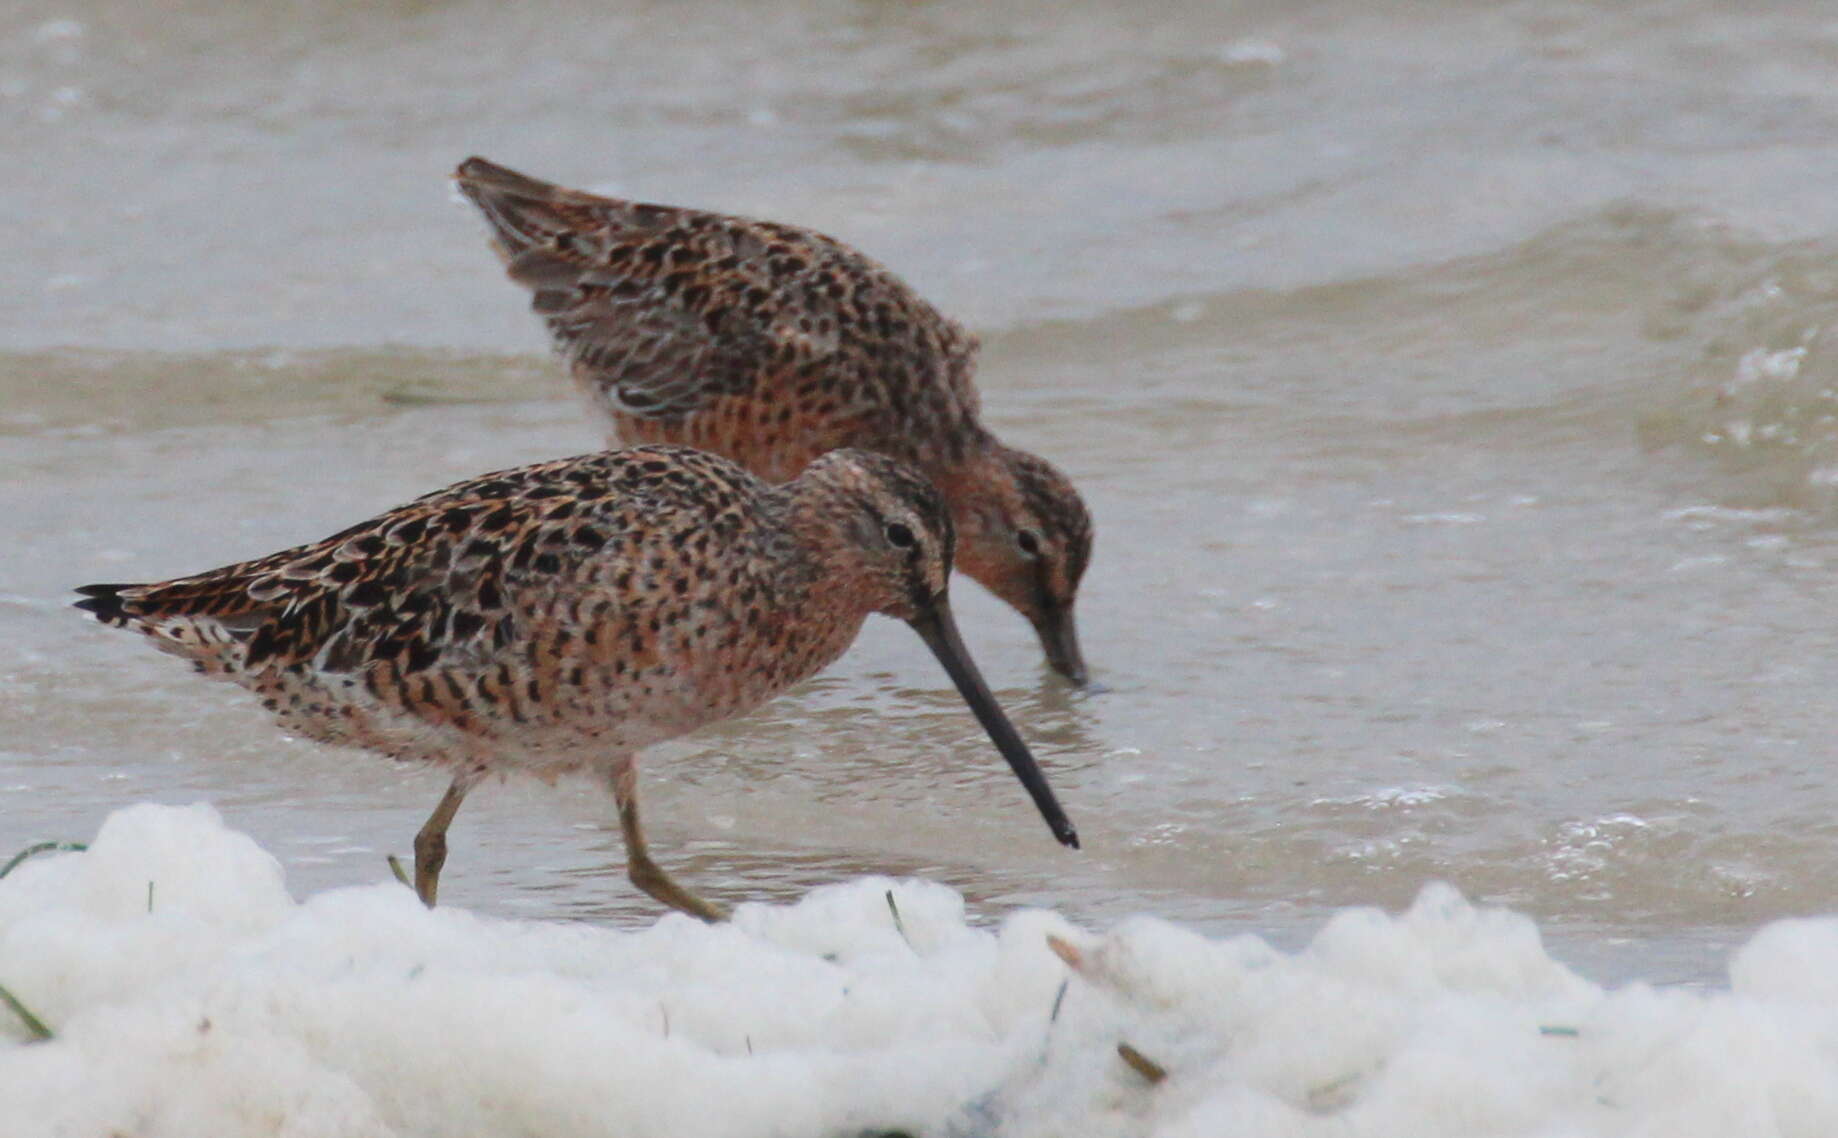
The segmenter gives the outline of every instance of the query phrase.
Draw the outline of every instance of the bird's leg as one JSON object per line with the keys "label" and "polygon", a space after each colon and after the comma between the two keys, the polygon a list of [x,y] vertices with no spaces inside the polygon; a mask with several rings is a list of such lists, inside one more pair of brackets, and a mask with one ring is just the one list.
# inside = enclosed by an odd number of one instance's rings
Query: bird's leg
{"label": "bird's leg", "polygon": [[728,920],[727,910],[696,896],[679,885],[651,859],[640,820],[637,797],[637,768],[634,756],[624,756],[614,766],[611,782],[627,852],[628,877],[641,891],[668,906],[711,923]]}
{"label": "bird's leg", "polygon": [[447,854],[446,831],[475,780],[465,775],[456,777],[414,840],[415,864],[414,887],[424,905],[432,909],[436,903],[439,876]]}

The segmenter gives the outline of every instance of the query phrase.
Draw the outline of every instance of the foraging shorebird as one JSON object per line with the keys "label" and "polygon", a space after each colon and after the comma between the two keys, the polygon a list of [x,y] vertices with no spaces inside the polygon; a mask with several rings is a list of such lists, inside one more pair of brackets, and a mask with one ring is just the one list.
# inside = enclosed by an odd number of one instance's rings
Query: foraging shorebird
{"label": "foraging shorebird", "polygon": [[847,649],[870,612],[905,619],[932,649],[1063,845],[1077,848],[1077,836],[1025,745],[994,700],[960,641],[946,596],[954,549],[952,523],[936,488],[906,466],[879,454],[838,449],[776,487],[720,457],[685,447],[658,445],[598,453],[488,474],[431,493],[317,542],[165,583],[86,585],[79,605],[107,624],[136,630],[207,675],[250,688],[290,733],[450,768],[452,784],[415,839],[414,886],[425,904],[434,905],[449,825],[471,787],[493,771],[590,772],[606,779],[615,799],[633,883],[664,904],[707,920],[723,919],[725,911],[678,886],[650,857],[638,814],[636,751],[749,710],[824,668]]}
{"label": "foraging shorebird", "polygon": [[459,188],[485,215],[510,277],[527,288],[581,389],[609,419],[616,442],[678,442],[724,454],[769,481],[786,482],[830,449],[853,446],[890,455],[916,467],[944,492],[958,532],[957,567],[1024,615],[1033,624],[1051,667],[1080,686],[1088,679],[1073,618],[1077,591],[1090,556],[1093,535],[1089,513],[1071,481],[1044,459],[1005,445],[979,422],[980,400],[972,378],[978,341],[884,267],[847,245],[807,228],[602,197],[545,183],[475,157],[461,163],[454,175]]}

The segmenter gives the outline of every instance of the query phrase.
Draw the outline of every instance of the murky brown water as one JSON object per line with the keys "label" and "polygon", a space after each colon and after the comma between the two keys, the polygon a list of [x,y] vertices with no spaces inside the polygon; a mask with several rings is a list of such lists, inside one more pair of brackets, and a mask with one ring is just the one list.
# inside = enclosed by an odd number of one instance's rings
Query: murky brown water
{"label": "murky brown water", "polygon": [[[1778,5],[1765,17],[1708,4],[1236,4],[1205,13],[1116,5],[832,4],[641,6],[623,14],[559,0],[531,5],[27,5],[0,14],[0,520],[0,853],[39,837],[83,837],[120,804],[207,798],[286,861],[296,892],[375,878],[439,796],[440,777],[279,738],[250,700],[65,609],[71,585],[189,572],[311,538],[462,475],[593,448],[597,440],[444,173],[474,151],[568,183],[807,222],[861,244],[985,335],[984,402],[1004,434],[1061,462],[1088,493],[1101,536],[1083,607],[1089,653],[1108,694],[1072,699],[1041,668],[1028,631],[966,582],[959,614],[989,676],[1040,752],[1087,842],[1082,855],[1058,851],[911,634],[878,620],[842,666],[755,717],[659,751],[645,784],[660,853],[716,896],[783,895],[865,869],[933,875],[992,905],[1039,901],[1098,918],[1144,909],[1204,926],[1294,933],[1339,904],[1405,902],[1430,877],[1536,914],[1563,953],[1599,974],[1708,979],[1722,948],[1770,917],[1830,909],[1838,867],[1838,778],[1833,765],[1838,368],[1824,335],[1838,311],[1838,25],[1818,4]],[[513,783],[473,796],[456,826],[444,897],[500,912],[637,918],[602,798],[592,788]]]}

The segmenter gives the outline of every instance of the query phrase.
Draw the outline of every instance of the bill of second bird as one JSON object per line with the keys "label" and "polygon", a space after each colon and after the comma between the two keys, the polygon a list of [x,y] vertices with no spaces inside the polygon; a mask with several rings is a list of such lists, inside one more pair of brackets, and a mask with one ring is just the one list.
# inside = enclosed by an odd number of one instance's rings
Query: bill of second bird
{"label": "bill of second bird", "polygon": [[772,482],[787,481],[828,450],[853,446],[891,455],[916,467],[943,491],[958,530],[958,568],[1024,615],[1033,625],[1051,667],[1080,686],[1088,680],[1073,610],[1094,540],[1090,513],[1070,480],[1047,460],[1005,444],[982,424],[974,373],[978,340],[882,265],[845,243],[803,227],[697,210],[609,198],[561,187],[473,157],[453,174],[459,189],[483,212],[510,278],[524,286],[590,403],[607,417],[615,442],[679,442],[723,454]]}
{"label": "bill of second bird", "polygon": [[449,826],[468,792],[492,772],[589,773],[605,781],[617,806],[631,881],[657,901],[707,920],[721,919],[726,911],[678,884],[651,858],[639,817],[636,756],[639,749],[750,710],[842,656],[871,612],[906,620],[932,650],[1061,843],[1076,848],[1078,836],[1032,756],[988,689],[959,638],[947,597],[954,543],[952,520],[935,486],[901,462],[857,449],[833,450],[785,484],[770,484],[723,458],[686,447],[655,444],[498,471],[446,487],[315,542],[214,570],[156,583],[90,585],[78,605],[108,624],[137,631],[208,676],[249,688],[290,733],[450,769],[451,785],[415,839],[415,887],[425,904],[435,904]]}

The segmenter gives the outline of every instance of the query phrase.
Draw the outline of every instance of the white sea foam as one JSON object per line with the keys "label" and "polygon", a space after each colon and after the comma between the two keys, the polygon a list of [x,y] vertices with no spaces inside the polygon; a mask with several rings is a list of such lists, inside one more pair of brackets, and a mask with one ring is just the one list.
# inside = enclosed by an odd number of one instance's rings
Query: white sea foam
{"label": "white sea foam", "polygon": [[[295,903],[275,861],[206,807],[138,806],[113,814],[87,852],[38,857],[0,881],[0,980],[57,1033],[39,1044],[1,1007],[0,1096],[8,1136],[99,1135],[323,1138],[382,1135],[851,1135],[889,1130],[940,1135],[1380,1136],[1823,1135],[1838,1133],[1838,918],[1767,926],[1732,960],[1729,992],[1598,988],[1548,958],[1528,918],[1471,906],[1446,887],[1428,888],[1405,914],[1346,910],[1294,955],[1249,936],[1213,941],[1146,916],[1095,934],[1045,912],[1015,912],[995,931],[967,926],[961,897],[935,883],[861,880],[816,891],[794,907],[743,906],[730,926],[709,927],[673,914],[640,931],[488,918],[453,908],[427,912],[394,883],[334,890]],[[1167,1070],[1158,1084],[1118,1057],[1122,1041]]]}

